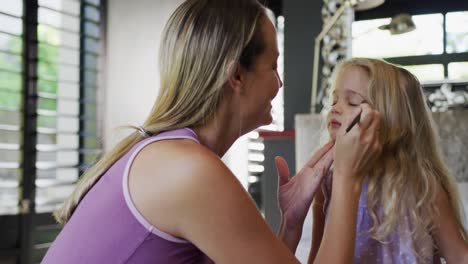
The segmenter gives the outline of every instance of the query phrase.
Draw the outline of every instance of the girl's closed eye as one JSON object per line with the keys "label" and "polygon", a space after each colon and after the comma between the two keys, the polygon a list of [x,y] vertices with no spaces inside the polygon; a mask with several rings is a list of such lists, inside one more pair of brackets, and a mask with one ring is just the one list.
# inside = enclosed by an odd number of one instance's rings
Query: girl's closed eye
{"label": "girl's closed eye", "polygon": [[358,96],[351,96],[347,98],[348,104],[349,105],[353,107],[357,107],[358,106],[364,102],[366,101],[364,100]]}
{"label": "girl's closed eye", "polygon": [[338,100],[338,97],[335,92],[333,92],[331,98],[331,106],[335,106],[333,105],[337,104]]}

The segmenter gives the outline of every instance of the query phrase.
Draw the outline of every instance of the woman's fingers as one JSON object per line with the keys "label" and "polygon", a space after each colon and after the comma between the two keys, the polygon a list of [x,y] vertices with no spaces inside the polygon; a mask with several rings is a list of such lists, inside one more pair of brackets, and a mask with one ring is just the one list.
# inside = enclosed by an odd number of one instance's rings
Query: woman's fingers
{"label": "woman's fingers", "polygon": [[321,159],[316,163],[314,167],[306,167],[307,171],[311,171],[314,176],[321,175],[323,171],[327,172],[330,168],[333,163],[334,159],[334,154],[333,149],[331,149],[321,157],[323,158]]}
{"label": "woman's fingers", "polygon": [[321,163],[322,172],[326,174],[329,170],[331,166],[333,163],[334,159],[334,155],[333,150],[330,150],[326,155],[324,159],[323,160],[322,165]]}
{"label": "woman's fingers", "polygon": [[326,153],[320,161],[316,163],[314,167],[304,167],[301,171],[299,177],[303,179],[302,184],[306,187],[304,190],[312,191],[312,197],[323,178],[328,172],[334,160],[333,148]]}
{"label": "woman's fingers", "polygon": [[283,157],[279,156],[276,156],[275,159],[275,164],[277,169],[278,179],[278,186],[281,186],[285,184],[289,181],[290,177],[290,175],[288,165],[286,161]]}
{"label": "woman's fingers", "polygon": [[375,111],[373,111],[373,117],[370,124],[369,129],[372,132],[379,132],[381,121],[381,114],[379,112]]}
{"label": "woman's fingers", "polygon": [[362,138],[364,139],[364,143],[370,144],[370,145],[373,150],[378,150],[381,148],[379,140],[379,131],[381,123],[381,115],[377,111],[373,110],[367,114],[367,122],[364,126],[369,125],[365,128],[361,127],[361,133],[363,133]]}
{"label": "woman's fingers", "polygon": [[376,139],[374,142],[373,148],[376,155],[377,156],[379,156],[382,151],[382,147],[383,148],[381,143],[378,139],[377,137],[377,141]]}
{"label": "woman's fingers", "polygon": [[360,122],[356,125],[360,128],[351,129],[353,135],[360,134],[360,138],[366,140],[367,142],[375,140],[374,135],[378,134],[378,131],[380,127],[380,113],[372,109],[368,104],[365,103],[361,105],[361,113],[360,111],[361,118]]}
{"label": "woman's fingers", "polygon": [[359,117],[359,119],[357,123],[353,125],[354,122],[358,116],[361,116],[362,112],[362,109],[359,109],[356,113],[349,116],[343,123],[344,125],[341,126],[338,132],[339,135],[341,136],[349,132],[354,129],[354,127],[358,126],[360,121],[361,117]]}
{"label": "woman's fingers", "polygon": [[359,122],[359,126],[361,130],[365,130],[369,128],[375,120],[375,116],[377,112],[371,108],[368,104],[364,103],[362,104],[361,105],[362,112],[361,115],[361,121]]}
{"label": "woman's fingers", "polygon": [[317,151],[315,153],[312,157],[306,164],[305,166],[308,167],[314,167],[317,163],[317,162],[321,160],[324,155],[331,149],[334,144],[334,141],[329,141],[328,143],[323,146]]}

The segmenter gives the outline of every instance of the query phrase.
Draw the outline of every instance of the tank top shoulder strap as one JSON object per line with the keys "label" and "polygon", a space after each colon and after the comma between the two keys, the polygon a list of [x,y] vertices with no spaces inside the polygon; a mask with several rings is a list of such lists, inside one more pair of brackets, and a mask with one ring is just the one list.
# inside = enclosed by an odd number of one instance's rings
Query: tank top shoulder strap
{"label": "tank top shoulder strap", "polygon": [[128,154],[129,156],[127,160],[122,179],[122,189],[126,205],[127,205],[130,211],[142,226],[150,232],[166,240],[177,243],[190,243],[189,241],[175,237],[160,230],[156,227],[151,225],[141,214],[136,207],[133,202],[130,195],[128,185],[129,170],[137,154],[146,146],[154,142],[162,140],[179,139],[189,139],[199,143],[197,134],[193,130],[189,128],[183,128],[181,129],[167,131],[163,132],[151,137],[149,137],[136,144],[133,148]]}
{"label": "tank top shoulder strap", "polygon": [[142,141],[142,145],[146,145],[152,142],[163,140],[172,139],[190,139],[198,143],[199,143],[198,137],[197,135],[192,129],[188,128],[181,128],[183,129],[178,129],[169,131],[165,131],[158,134],[154,136],[150,137],[147,138]]}

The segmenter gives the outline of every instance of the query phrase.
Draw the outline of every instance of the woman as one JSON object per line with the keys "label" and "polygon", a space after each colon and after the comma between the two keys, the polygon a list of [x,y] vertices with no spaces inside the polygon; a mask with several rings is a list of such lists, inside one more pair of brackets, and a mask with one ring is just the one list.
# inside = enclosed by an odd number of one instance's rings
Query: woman
{"label": "woman", "polygon": [[[297,263],[293,254],[299,241],[305,216],[321,179],[333,162],[337,173],[336,188],[342,191],[331,204],[341,210],[331,209],[331,219],[349,217],[351,223],[341,226],[331,223],[330,242],[323,244],[319,263],[331,260],[346,262],[352,254],[348,244],[354,241],[354,225],[360,180],[357,176],[367,167],[368,159],[379,147],[373,135],[379,120],[378,114],[366,105],[362,106],[362,122],[349,133],[326,145],[319,150],[304,169],[291,180],[284,159],[278,158],[277,163],[280,180],[279,201],[283,214],[280,236],[275,236],[262,218],[248,194],[220,158],[240,136],[260,126],[271,123],[271,102],[282,85],[276,69],[278,53],[275,29],[265,14],[264,7],[255,0],[187,0],[175,11],[166,26],[160,51],[161,90],[153,109],[143,126],[126,138],[83,175],[74,193],[56,214],[57,221],[66,224],[44,259],[45,263]],[[333,148],[351,150],[338,156],[333,156]],[[343,248],[343,255],[330,251],[332,245]],[[342,242],[343,233],[351,238]]]}

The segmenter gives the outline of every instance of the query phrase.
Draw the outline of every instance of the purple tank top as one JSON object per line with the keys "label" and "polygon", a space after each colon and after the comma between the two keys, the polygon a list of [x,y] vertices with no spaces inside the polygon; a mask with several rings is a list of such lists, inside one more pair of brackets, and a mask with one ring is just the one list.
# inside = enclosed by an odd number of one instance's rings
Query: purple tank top
{"label": "purple tank top", "polygon": [[[354,258],[354,263],[358,264],[362,263],[385,264],[404,264],[427,263],[437,264],[441,263],[439,256],[432,247],[432,241],[413,241],[411,234],[411,224],[408,218],[400,219],[398,226],[398,230],[392,232],[386,239],[386,244],[372,238],[368,232],[373,225],[373,222],[369,211],[367,207],[367,184],[363,182],[362,190],[360,195],[359,206],[357,216],[356,236]],[[433,258],[426,260],[420,260],[415,253],[415,248],[428,248],[434,251]],[[325,181],[325,213],[327,213],[329,202],[331,198],[331,185],[332,177],[327,177]]]}
{"label": "purple tank top", "polygon": [[153,226],[138,212],[130,197],[128,186],[128,175],[130,167],[135,157],[145,146],[156,141],[168,139],[190,139],[198,142],[196,134],[190,129],[186,128],[162,133],[156,136],[145,139],[137,144],[121,158],[113,164],[85,196],[79,204],[69,221],[63,228],[49,249],[42,263],[47,264],[73,264],[136,263],[140,264],[149,263],[213,263],[206,255],[190,242],[173,236],[164,232]]}

